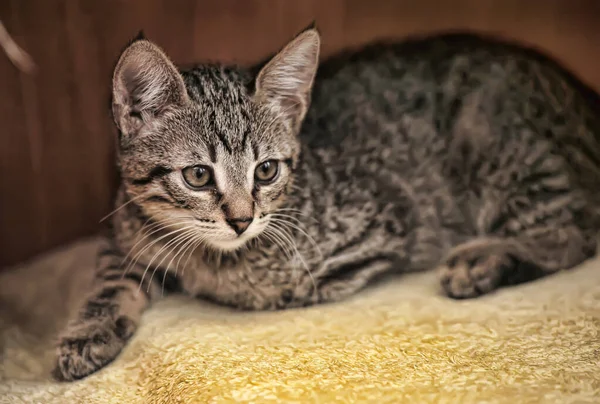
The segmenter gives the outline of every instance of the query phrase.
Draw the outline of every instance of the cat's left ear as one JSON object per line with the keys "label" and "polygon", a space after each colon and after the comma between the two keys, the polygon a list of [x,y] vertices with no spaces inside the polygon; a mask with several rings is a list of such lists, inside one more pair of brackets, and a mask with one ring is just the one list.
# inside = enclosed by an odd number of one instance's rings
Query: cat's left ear
{"label": "cat's left ear", "polygon": [[320,36],[318,31],[313,25],[300,33],[263,67],[256,79],[256,98],[261,102],[265,102],[284,118],[288,120],[294,130],[298,130],[310,104],[310,94],[318,66],[320,49]]}

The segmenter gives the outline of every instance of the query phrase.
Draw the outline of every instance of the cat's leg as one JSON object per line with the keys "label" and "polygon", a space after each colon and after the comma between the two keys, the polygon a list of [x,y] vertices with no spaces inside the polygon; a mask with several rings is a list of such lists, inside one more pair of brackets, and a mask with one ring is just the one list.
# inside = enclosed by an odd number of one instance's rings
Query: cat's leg
{"label": "cat's leg", "polygon": [[98,256],[96,283],[94,290],[76,317],[70,321],[65,329],[59,336],[56,362],[52,377],[60,381],[70,381],[80,379],[102,368],[116,358],[136,330],[142,312],[148,307],[150,300],[161,295],[160,286],[155,277],[152,284],[149,276],[143,276],[145,266],[134,266],[125,271],[127,264],[123,265],[123,257],[106,241]]}
{"label": "cat's leg", "polygon": [[447,295],[454,298],[472,298],[492,291],[501,286],[529,281],[563,269],[571,268],[581,263],[595,254],[596,247],[595,232],[592,228],[586,228],[576,222],[571,206],[578,203],[572,195],[567,194],[546,200],[547,195],[540,195],[539,199],[533,198],[529,207],[497,219],[503,221],[503,231],[473,239],[457,246],[451,250],[440,269],[442,287]]}

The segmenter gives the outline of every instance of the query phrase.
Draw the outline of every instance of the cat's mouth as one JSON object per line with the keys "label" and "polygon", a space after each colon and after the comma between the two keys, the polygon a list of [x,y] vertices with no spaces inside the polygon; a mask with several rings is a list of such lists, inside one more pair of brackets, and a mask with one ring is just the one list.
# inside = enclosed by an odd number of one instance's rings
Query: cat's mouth
{"label": "cat's mouth", "polygon": [[233,231],[228,230],[225,236],[221,235],[216,235],[213,237],[207,237],[205,242],[213,248],[226,252],[230,252],[238,250],[245,246],[253,239],[261,234],[265,227],[261,220],[256,220],[251,223],[245,231],[241,234]]}

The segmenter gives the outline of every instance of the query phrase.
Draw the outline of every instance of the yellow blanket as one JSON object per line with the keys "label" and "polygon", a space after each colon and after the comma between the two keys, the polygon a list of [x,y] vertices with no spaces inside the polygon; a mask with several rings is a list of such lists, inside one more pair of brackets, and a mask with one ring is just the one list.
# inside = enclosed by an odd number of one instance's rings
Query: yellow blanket
{"label": "yellow blanket", "polygon": [[440,295],[434,273],[401,277],[372,288],[350,300],[337,304],[276,313],[239,313],[183,297],[168,298],[152,307],[144,316],[142,327],[120,357],[112,365],[80,382],[60,385],[44,379],[52,360],[51,339],[70,306],[74,308],[89,284],[95,240],[85,241],[13,271],[0,274],[1,337],[0,403],[270,403],[434,403],[600,403],[600,260],[591,261],[577,269],[471,301],[452,301]]}

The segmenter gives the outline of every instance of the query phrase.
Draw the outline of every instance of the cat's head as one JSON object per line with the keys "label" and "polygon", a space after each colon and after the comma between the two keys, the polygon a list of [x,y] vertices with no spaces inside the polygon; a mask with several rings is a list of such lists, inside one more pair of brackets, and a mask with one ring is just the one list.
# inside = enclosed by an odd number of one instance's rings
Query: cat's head
{"label": "cat's head", "polygon": [[144,213],[157,221],[178,229],[174,234],[192,236],[219,250],[236,250],[263,232],[270,220],[270,215],[280,207],[292,186],[300,148],[297,136],[310,102],[310,93],[318,65],[320,38],[316,28],[308,28],[300,33],[263,67],[255,77],[248,77],[250,73],[218,66],[203,66],[182,75],[159,47],[145,39],[134,40],[122,53],[114,71],[112,101],[113,118],[119,131],[118,160],[125,190]]}

